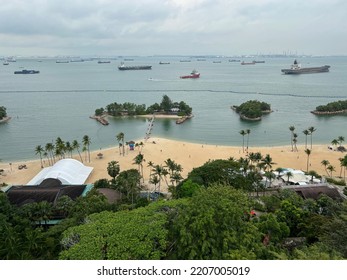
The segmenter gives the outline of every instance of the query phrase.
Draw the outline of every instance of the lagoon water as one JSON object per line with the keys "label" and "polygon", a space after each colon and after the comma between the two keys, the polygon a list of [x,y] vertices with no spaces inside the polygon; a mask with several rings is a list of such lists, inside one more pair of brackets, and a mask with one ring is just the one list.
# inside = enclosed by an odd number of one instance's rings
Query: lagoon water
{"label": "lagoon water", "polygon": [[[20,59],[16,62],[0,66],[0,106],[6,106],[8,115],[13,118],[7,123],[0,123],[0,160],[11,161],[37,158],[34,151],[37,145],[43,145],[60,137],[65,141],[82,140],[83,135],[88,135],[92,141],[91,148],[95,150],[118,145],[116,135],[122,131],[125,135],[125,141],[143,141],[149,121],[143,118],[109,118],[110,126],[104,126],[89,118],[97,108],[104,107],[113,102],[121,103],[128,102],[149,105],[160,102],[164,94],[168,95],[172,101],[184,101],[193,108],[194,117],[179,126],[171,119],[156,119],[151,135],[161,137],[192,142],[221,145],[242,145],[242,137],[238,132],[243,129],[250,129],[249,142],[250,146],[263,146],[290,145],[290,135],[289,126],[295,126],[299,144],[305,144],[305,135],[301,132],[311,126],[317,128],[312,137],[315,144],[328,144],[340,135],[347,139],[347,116],[316,116],[309,112],[317,106],[339,100],[347,100],[347,57],[307,57],[299,59],[303,66],[312,66],[331,65],[330,72],[326,73],[299,75],[282,75],[280,69],[290,67],[294,59],[290,57],[272,58],[265,58],[265,63],[241,66],[239,62],[229,62],[229,58],[218,58],[221,63],[213,63],[216,58],[207,58],[203,61],[189,57],[190,62],[179,62],[183,57],[134,57],[134,61],[125,61],[130,65],[152,64],[152,70],[132,71],[119,71],[117,67],[121,63],[121,58],[111,60],[111,64],[98,64],[96,60],[80,62],[56,63],[56,59]],[[243,122],[230,107],[254,99],[270,103],[274,112],[266,116],[259,122]],[[13,72],[22,68],[39,70],[41,74],[25,75],[15,75]],[[195,68],[202,74],[199,79],[179,79],[180,75],[189,74]],[[160,60],[171,64],[159,64]]]}

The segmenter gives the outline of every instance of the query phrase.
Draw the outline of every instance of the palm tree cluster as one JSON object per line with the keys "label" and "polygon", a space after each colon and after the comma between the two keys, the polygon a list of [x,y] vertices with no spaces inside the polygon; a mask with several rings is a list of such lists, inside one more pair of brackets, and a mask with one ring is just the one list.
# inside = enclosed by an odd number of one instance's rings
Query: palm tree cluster
{"label": "palm tree cluster", "polygon": [[[276,176],[273,171],[272,166],[276,164],[268,153],[263,157],[260,152],[252,153],[251,151],[246,158],[241,157],[238,161],[242,165],[243,174],[249,179],[253,179],[253,187],[256,189],[257,195],[261,187],[264,191],[266,186],[267,186],[269,181],[269,185],[271,188],[272,181]],[[264,175],[266,179],[265,185],[259,183]]]}
{"label": "palm tree cluster", "polygon": [[[172,191],[173,191],[175,187],[180,183],[183,178],[181,174],[183,170],[182,166],[173,160],[169,158],[164,162],[164,165],[160,164],[155,165],[152,161],[149,161],[147,166],[150,168],[150,178],[149,182],[155,185],[155,192],[161,193],[160,192],[161,186],[161,182],[164,180],[168,188]],[[170,185],[165,176],[169,176],[170,180]]]}
{"label": "palm tree cluster", "polygon": [[[83,162],[82,155],[81,157],[80,149],[81,145],[76,139],[71,142],[67,141],[63,141],[60,137],[57,137],[55,141],[49,142],[44,145],[46,146],[39,145],[35,147],[35,154],[39,155],[41,163],[41,168],[43,168],[43,158],[47,158],[48,165],[52,165],[58,160],[66,158],[73,158],[73,152],[75,151],[78,153],[80,161]],[[89,149],[91,142],[89,136],[85,135],[82,140],[82,146],[83,144],[82,151],[86,152],[85,160],[87,160],[87,154],[90,163],[90,149]]]}
{"label": "palm tree cluster", "polygon": [[295,133],[295,128],[294,126],[290,126],[289,129],[291,132],[291,143],[292,151],[298,151],[297,146],[297,139],[298,135],[299,134]]}
{"label": "palm tree cluster", "polygon": [[342,144],[345,140],[346,139],[342,136],[338,136],[338,138],[337,139],[333,139],[331,142],[332,145],[337,147],[337,150],[342,151],[344,151],[344,148],[343,148]]}

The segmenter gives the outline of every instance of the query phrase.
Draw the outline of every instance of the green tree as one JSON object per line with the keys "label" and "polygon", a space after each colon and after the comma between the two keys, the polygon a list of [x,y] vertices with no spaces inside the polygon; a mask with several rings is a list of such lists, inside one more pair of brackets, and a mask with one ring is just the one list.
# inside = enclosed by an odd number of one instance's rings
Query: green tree
{"label": "green tree", "polygon": [[169,213],[178,211],[174,210],[183,202],[177,201],[171,201],[152,204],[146,207],[142,207],[131,211],[106,212],[90,215],[88,218],[88,223],[77,227],[71,227],[63,234],[62,243],[64,249],[60,255],[60,259],[91,260],[158,260],[165,257],[168,243],[168,236],[169,232],[167,228],[169,217]]}
{"label": "green tree", "polygon": [[112,176],[113,180],[114,182],[115,180],[115,179],[118,175],[120,171],[120,167],[118,161],[113,161],[109,162],[107,167],[107,171],[111,178]]}
{"label": "green tree", "polygon": [[166,95],[163,95],[163,96],[160,106],[164,112],[169,112],[172,108],[173,103],[172,102],[170,98]]}
{"label": "green tree", "polygon": [[257,255],[262,248],[260,234],[256,228],[248,219],[247,214],[251,208],[251,203],[245,193],[226,186],[213,185],[207,189],[203,188],[192,197],[189,204],[181,214],[177,218],[173,227],[173,238],[172,243],[174,247],[174,258],[182,259],[199,260],[242,259],[257,259]]}
{"label": "green tree", "polygon": [[129,170],[122,171],[118,176],[116,180],[116,184],[118,187],[118,189],[125,193],[127,199],[133,204],[134,204],[134,199],[137,198],[141,189],[141,185],[140,182],[141,176],[138,170],[134,169],[127,169]]}

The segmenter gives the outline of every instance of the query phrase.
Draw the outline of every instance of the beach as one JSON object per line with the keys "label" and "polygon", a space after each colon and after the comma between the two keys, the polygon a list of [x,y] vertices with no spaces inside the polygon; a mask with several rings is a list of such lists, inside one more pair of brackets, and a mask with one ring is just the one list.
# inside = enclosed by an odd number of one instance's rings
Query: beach
{"label": "beach", "polygon": [[[119,162],[121,172],[133,168],[137,169],[138,167],[134,162],[135,157],[140,151],[144,156],[145,163],[143,163],[144,177],[144,181],[148,183],[150,172],[150,168],[147,164],[151,161],[154,165],[161,165],[165,166],[165,161],[169,158],[182,166],[183,170],[182,175],[185,179],[188,173],[194,168],[202,165],[210,160],[219,159],[227,159],[231,157],[237,159],[248,156],[245,149],[244,153],[242,146],[230,146],[197,144],[154,137],[145,142],[142,140],[136,141],[137,143],[144,142],[143,146],[136,147],[131,152],[127,146],[125,150],[125,155],[121,155],[118,145],[112,148],[98,150],[91,152],[90,161],[86,160],[84,153],[82,156],[85,165],[93,167],[93,171],[85,183],[94,183],[96,180],[104,178],[110,179],[107,170],[108,162],[114,160]],[[272,158],[274,163],[272,167],[274,171],[277,167],[290,168],[306,171],[307,165],[307,156],[305,152],[305,145],[298,147],[298,152],[292,152],[290,146],[256,147],[249,147],[249,153],[254,152],[259,152],[264,156],[268,153]],[[10,163],[0,162],[0,169],[4,170],[0,178],[0,183],[4,182],[9,185],[18,185],[27,184],[41,169],[41,164],[38,155],[37,160],[27,161],[19,161]],[[335,151],[328,148],[328,145],[313,145],[311,154],[309,158],[309,170],[315,170],[319,175],[328,176],[326,172],[325,167],[321,164],[322,160],[328,160],[335,169],[333,176],[335,177],[340,175],[340,165],[339,158],[345,157],[346,153]],[[44,161],[44,167],[48,166],[47,158]],[[79,160],[78,154],[74,154],[73,158]],[[19,169],[19,165],[25,165],[26,168]],[[162,184],[165,192],[165,184]],[[102,157],[97,155],[101,153]]]}

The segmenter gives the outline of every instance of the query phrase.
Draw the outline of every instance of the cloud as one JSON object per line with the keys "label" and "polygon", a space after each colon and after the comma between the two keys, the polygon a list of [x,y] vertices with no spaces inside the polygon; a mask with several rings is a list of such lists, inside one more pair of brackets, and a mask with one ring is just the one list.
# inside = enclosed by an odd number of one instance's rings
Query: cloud
{"label": "cloud", "polygon": [[347,15],[347,2],[336,0],[309,0],[305,1],[265,0],[102,0],[10,0],[0,0],[0,38],[4,44],[0,48],[0,55],[16,52],[23,55],[43,53],[47,55],[59,53],[74,54],[118,53],[127,52],[135,55],[172,54],[216,53],[225,55],[258,52],[269,53],[296,50],[300,52],[316,54],[346,54],[346,44],[347,28],[345,19]]}

